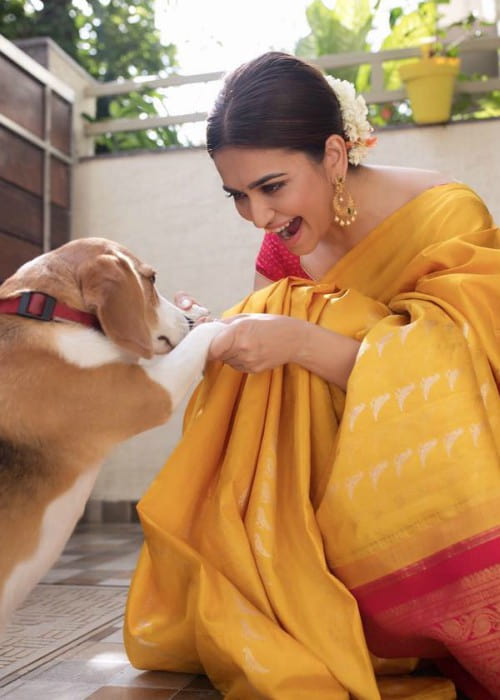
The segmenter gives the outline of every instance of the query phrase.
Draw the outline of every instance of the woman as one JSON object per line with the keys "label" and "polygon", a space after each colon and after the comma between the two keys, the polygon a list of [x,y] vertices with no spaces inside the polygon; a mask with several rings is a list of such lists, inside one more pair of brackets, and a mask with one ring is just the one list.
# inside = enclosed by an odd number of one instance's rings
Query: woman
{"label": "woman", "polygon": [[[228,698],[437,698],[455,698],[452,680],[475,699],[500,696],[498,508],[499,495],[499,379],[500,237],[483,202],[465,185],[446,181],[436,172],[359,165],[372,142],[365,106],[341,80],[329,84],[319,71],[293,56],[271,52],[243,66],[228,77],[208,122],[207,147],[239,214],[266,231],[257,263],[256,292],[228,313],[226,328],[212,343],[213,362],[189,406],[183,439],[138,507],[146,539],[129,597],[125,639],[131,662],[141,668],[205,672]],[[434,660],[444,677],[416,675],[416,657]]]}

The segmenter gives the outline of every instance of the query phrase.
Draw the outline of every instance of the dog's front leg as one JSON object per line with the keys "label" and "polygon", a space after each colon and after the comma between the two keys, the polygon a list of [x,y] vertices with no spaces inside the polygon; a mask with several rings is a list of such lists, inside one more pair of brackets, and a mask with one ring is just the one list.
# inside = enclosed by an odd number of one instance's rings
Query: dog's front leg
{"label": "dog's front leg", "polygon": [[163,355],[140,363],[150,378],[164,387],[170,396],[172,404],[172,411],[174,411],[201,377],[207,358],[210,345],[215,336],[224,328],[225,324],[215,321],[201,324],[193,329],[168,355]]}

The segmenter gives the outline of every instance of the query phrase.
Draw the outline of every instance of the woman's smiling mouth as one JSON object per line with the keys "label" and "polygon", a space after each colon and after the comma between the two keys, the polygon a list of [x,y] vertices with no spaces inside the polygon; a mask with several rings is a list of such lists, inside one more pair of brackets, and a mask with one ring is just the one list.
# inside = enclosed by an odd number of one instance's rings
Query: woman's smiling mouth
{"label": "woman's smiling mouth", "polygon": [[268,232],[277,235],[284,240],[288,240],[296,234],[299,229],[302,222],[302,217],[295,217],[282,226],[276,229],[268,229]]}

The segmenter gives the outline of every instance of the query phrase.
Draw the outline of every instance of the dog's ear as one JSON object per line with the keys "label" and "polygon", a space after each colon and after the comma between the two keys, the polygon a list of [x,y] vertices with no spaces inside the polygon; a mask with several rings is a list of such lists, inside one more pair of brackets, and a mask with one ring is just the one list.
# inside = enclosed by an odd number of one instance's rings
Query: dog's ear
{"label": "dog's ear", "polygon": [[146,304],[142,288],[128,261],[124,258],[113,254],[102,254],[86,260],[78,268],[80,286],[84,302],[88,311],[97,315],[104,333],[119,346],[136,355],[149,359],[154,355],[151,335],[146,320]]}

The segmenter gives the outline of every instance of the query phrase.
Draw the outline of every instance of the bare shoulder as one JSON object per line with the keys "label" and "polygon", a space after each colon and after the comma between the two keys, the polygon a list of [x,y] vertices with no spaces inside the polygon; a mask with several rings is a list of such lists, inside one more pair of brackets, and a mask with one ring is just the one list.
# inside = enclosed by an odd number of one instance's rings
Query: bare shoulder
{"label": "bare shoulder", "polygon": [[382,179],[394,185],[395,189],[403,199],[410,199],[416,196],[425,190],[438,185],[448,183],[453,181],[449,176],[439,171],[416,168],[384,166],[377,166],[378,173]]}
{"label": "bare shoulder", "polygon": [[423,192],[439,185],[453,182],[452,178],[438,171],[412,168],[376,165],[368,165],[361,168],[353,174],[352,183],[353,196],[355,200],[363,203],[357,223],[358,240],[390,216]]}
{"label": "bare shoulder", "polygon": [[368,178],[372,185],[371,190],[372,196],[378,199],[380,208],[382,201],[385,205],[386,215],[396,210],[426,190],[442,184],[453,182],[450,177],[438,171],[415,168],[373,165],[369,169]]}

